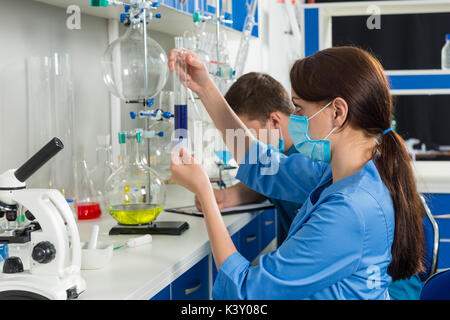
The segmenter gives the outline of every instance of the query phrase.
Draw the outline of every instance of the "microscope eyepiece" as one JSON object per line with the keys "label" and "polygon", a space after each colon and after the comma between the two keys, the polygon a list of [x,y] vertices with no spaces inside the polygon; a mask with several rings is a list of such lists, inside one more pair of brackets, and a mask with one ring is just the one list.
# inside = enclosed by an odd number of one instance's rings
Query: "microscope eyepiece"
{"label": "microscope eyepiece", "polygon": [[28,160],[19,168],[15,171],[14,175],[20,182],[24,182],[40,168],[49,160],[53,157],[60,151],[64,148],[64,146],[61,140],[55,137],[51,140],[35,154]]}

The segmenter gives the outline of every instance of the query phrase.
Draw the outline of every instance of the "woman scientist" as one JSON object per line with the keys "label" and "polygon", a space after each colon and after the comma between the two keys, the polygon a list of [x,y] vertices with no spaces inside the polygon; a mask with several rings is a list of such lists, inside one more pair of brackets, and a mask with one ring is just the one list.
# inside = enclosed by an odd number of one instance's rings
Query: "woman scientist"
{"label": "woman scientist", "polygon": [[[215,124],[221,132],[228,147],[240,165],[237,178],[254,190],[268,197],[304,203],[294,219],[286,239],[278,249],[260,257],[258,266],[252,266],[236,249],[228,233],[217,206],[209,179],[201,167],[185,149],[173,154],[171,169],[174,180],[197,195],[201,202],[214,258],[219,272],[213,288],[214,299],[389,299],[388,287],[392,280],[407,278],[423,270],[424,238],[422,227],[423,206],[417,191],[409,158],[401,137],[389,128],[393,106],[388,84],[381,64],[367,52],[353,47],[336,47],[320,51],[309,57],[296,61],[290,72],[293,102],[298,111],[290,117],[289,132],[299,153],[288,157],[276,152],[270,152],[267,146],[257,140],[233,112],[208,75],[206,68],[191,51],[186,54],[187,75],[179,74],[180,78],[186,76],[189,89],[197,93]],[[171,72],[176,69],[174,58],[176,53],[171,51],[169,61]],[[239,145],[244,145],[244,151],[240,152]]]}

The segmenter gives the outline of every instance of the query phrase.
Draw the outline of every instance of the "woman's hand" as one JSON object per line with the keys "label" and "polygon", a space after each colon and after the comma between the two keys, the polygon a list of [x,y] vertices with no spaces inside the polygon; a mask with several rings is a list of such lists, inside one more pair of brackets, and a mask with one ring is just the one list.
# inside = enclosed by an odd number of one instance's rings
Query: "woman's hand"
{"label": "woman's hand", "polygon": [[[169,70],[172,72],[176,71],[177,75],[183,83],[186,78],[188,88],[198,94],[203,90],[207,90],[207,87],[214,84],[209,76],[208,70],[203,62],[199,60],[197,56],[192,51],[188,50],[184,53],[180,52],[179,49],[174,49],[169,52]],[[185,72],[184,63],[186,67],[186,74]]]}
{"label": "woman's hand", "polygon": [[178,152],[172,153],[172,159],[170,168],[172,175],[172,179],[178,184],[186,188],[190,191],[198,195],[203,191],[207,191],[209,187],[212,188],[210,183],[209,178],[206,173],[201,166],[197,161],[189,152],[189,151],[182,147]]}

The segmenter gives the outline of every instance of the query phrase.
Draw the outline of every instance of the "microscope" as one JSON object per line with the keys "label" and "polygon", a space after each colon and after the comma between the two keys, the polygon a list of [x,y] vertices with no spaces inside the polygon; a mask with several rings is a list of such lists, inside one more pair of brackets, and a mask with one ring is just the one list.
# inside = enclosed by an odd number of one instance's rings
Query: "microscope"
{"label": "microscope", "polygon": [[26,189],[25,181],[49,160],[64,148],[63,144],[58,138],[54,138],[19,168],[9,170],[0,175],[0,217],[6,216],[8,221],[15,221],[18,212],[25,212],[28,221],[24,225],[0,230],[0,244],[8,244],[8,247],[17,245],[26,247],[25,253],[29,258],[29,265],[27,269],[19,256],[10,256],[4,261],[2,270],[0,270],[0,299],[23,300],[45,300],[50,299],[64,300],[77,298],[86,288],[86,283],[80,274],[81,258],[81,248],[79,234],[73,213],[62,194],[58,190],[46,189]]}

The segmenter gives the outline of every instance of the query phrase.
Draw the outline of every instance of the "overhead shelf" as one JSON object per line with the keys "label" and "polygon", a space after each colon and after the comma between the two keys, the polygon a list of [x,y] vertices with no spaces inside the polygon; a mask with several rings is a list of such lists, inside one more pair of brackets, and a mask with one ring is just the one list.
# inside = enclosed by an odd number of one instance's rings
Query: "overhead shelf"
{"label": "overhead shelf", "polygon": [[325,16],[345,16],[368,15],[374,14],[373,9],[376,8],[380,10],[379,13],[383,15],[388,14],[408,14],[423,13],[446,12],[450,12],[450,1],[446,0],[401,0],[393,1],[386,0],[382,1],[340,2],[312,4],[304,4],[303,8],[316,8],[321,10],[321,14]]}
{"label": "overhead shelf", "polygon": [[432,94],[450,94],[450,70],[395,70],[391,71],[386,71],[386,75],[388,76],[392,94],[397,95],[409,95]]}
{"label": "overhead shelf", "polygon": [[[156,12],[161,13],[163,19],[152,19],[149,23],[149,29],[175,36],[181,36],[187,30],[193,30],[193,19],[191,14],[161,4]],[[123,7],[119,6],[97,7],[90,7],[90,0],[34,0],[35,1],[67,9],[71,5],[76,5],[81,9],[81,13],[108,19],[114,19],[119,20],[120,14],[123,13]],[[240,39],[242,33],[227,26],[221,25],[221,28],[227,31],[227,36],[229,40],[235,40]],[[206,29],[207,32],[215,33],[215,25],[208,23]]]}

